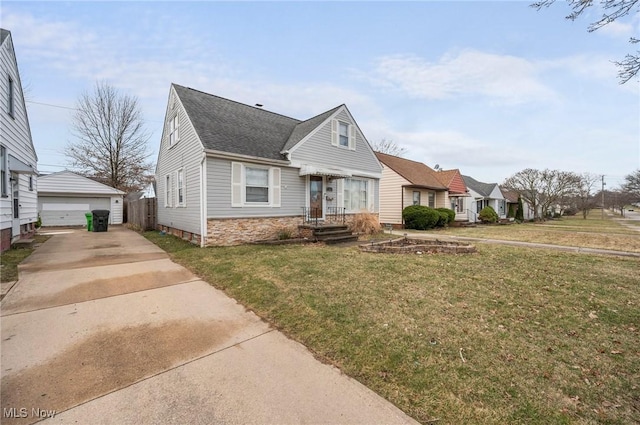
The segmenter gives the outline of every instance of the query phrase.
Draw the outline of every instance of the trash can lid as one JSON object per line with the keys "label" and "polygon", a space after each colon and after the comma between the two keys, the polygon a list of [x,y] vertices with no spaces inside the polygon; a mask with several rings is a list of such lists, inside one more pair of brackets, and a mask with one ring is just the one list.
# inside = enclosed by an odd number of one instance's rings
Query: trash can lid
{"label": "trash can lid", "polygon": [[85,212],[85,217],[92,217],[93,214],[89,212],[87,212],[86,214]]}
{"label": "trash can lid", "polygon": [[109,215],[110,211],[111,210],[103,210],[95,209],[97,210],[92,210],[92,213],[98,215]]}

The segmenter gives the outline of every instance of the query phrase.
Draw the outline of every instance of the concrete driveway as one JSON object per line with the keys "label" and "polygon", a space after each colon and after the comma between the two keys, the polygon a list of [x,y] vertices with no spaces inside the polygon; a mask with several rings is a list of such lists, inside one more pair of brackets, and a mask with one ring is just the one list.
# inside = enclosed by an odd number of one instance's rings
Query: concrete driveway
{"label": "concrete driveway", "polygon": [[77,229],[55,235],[35,251],[20,267],[20,279],[1,303],[1,403],[3,424],[27,424],[43,419],[48,423],[135,424],[288,424],[313,423],[412,424],[417,423],[390,403],[335,368],[318,362],[305,347],[290,340],[222,293],[170,260],[164,252],[138,234],[120,227],[110,227],[108,232],[92,233]]}

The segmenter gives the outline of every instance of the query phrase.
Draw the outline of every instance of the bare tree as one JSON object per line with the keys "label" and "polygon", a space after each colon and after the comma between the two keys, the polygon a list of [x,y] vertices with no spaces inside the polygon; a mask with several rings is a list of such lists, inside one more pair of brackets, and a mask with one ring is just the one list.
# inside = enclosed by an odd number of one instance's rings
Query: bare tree
{"label": "bare tree", "polygon": [[636,201],[640,201],[640,168],[625,177],[625,182],[622,187],[622,190],[629,193],[634,197]]}
{"label": "bare tree", "polygon": [[152,170],[151,164],[147,162],[148,157],[147,144],[149,136],[143,127],[144,123],[140,108],[136,97],[120,93],[106,82],[97,82],[92,93],[83,93],[77,103],[77,111],[73,118],[72,128],[77,141],[69,143],[65,151],[66,155],[71,159],[71,165],[79,169],[81,173],[115,188],[127,192],[139,190]]}
{"label": "bare tree", "polygon": [[397,143],[392,140],[388,140],[385,138],[377,142],[372,143],[372,149],[377,152],[395,156],[401,157],[407,153],[407,149],[398,145]]}
{"label": "bare tree", "polygon": [[595,199],[593,195],[593,192],[596,187],[596,183],[600,180],[600,176],[590,173],[584,173],[576,177],[578,177],[576,189],[576,205],[578,210],[582,212],[583,219],[586,219],[589,212],[595,205]]}
{"label": "bare tree", "polygon": [[[588,27],[589,32],[595,31],[617,20],[630,14],[640,12],[640,0],[567,0],[568,5],[571,7],[572,11],[566,18],[570,20],[575,20],[582,15],[591,7],[603,10],[601,18],[596,21],[591,23]],[[618,67],[618,75],[621,85],[635,77],[640,71],[640,49],[634,54],[627,54],[623,60],[614,62]],[[557,0],[539,0],[530,5],[538,10],[551,5]],[[633,44],[639,43],[640,39],[631,36],[629,42]]]}
{"label": "bare tree", "polygon": [[[550,170],[546,169],[542,171],[535,169],[526,169],[517,173],[505,180],[504,186],[518,193],[523,199],[529,203],[534,212],[534,219],[542,219],[550,211],[551,207],[563,203],[563,200],[574,193],[577,185],[578,177],[576,174],[557,170]],[[560,205],[561,210],[564,205]]]}

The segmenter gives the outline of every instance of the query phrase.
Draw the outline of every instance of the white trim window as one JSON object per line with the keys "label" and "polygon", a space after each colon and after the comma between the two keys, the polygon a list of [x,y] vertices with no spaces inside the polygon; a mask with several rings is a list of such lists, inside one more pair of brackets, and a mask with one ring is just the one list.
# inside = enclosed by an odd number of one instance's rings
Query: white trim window
{"label": "white trim window", "polygon": [[432,208],[435,208],[435,193],[433,192],[428,192],[428,206]]}
{"label": "white trim window", "polygon": [[172,189],[171,174],[167,174],[165,177],[165,201],[164,206],[167,207],[171,207],[172,205]]}
{"label": "white trim window", "polygon": [[351,150],[355,150],[356,142],[356,129],[354,125],[335,119],[331,121],[331,141],[332,145]]}
{"label": "white trim window", "polygon": [[0,171],[1,197],[8,197],[8,158],[7,151],[5,146],[0,146]]}
{"label": "white trim window", "polygon": [[176,171],[176,207],[186,207],[186,184],[185,173],[183,168]]}
{"label": "white trim window", "polygon": [[180,124],[179,119],[179,115],[177,114],[170,120],[169,127],[169,147],[171,147],[177,143],[179,142],[179,128]]}
{"label": "white trim window", "polygon": [[281,190],[280,186],[281,174],[280,168],[233,162],[231,171],[232,193],[232,207],[255,206],[280,207]]}
{"label": "white trim window", "polygon": [[344,179],[343,188],[343,206],[347,212],[357,212],[369,209],[369,199],[371,195],[369,189],[369,179],[348,178]]}
{"label": "white trim window", "polygon": [[14,113],[15,95],[14,80],[10,77],[12,76],[8,76],[8,90],[7,107],[7,111],[9,115],[13,118],[14,118]]}
{"label": "white trim window", "polygon": [[421,201],[421,192],[419,191],[413,191],[413,205],[420,205]]}

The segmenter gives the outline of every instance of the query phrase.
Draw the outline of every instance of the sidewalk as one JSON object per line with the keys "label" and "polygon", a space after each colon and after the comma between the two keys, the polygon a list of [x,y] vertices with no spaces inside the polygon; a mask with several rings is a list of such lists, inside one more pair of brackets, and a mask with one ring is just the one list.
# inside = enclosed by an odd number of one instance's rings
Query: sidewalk
{"label": "sidewalk", "polygon": [[2,424],[30,424],[49,416],[44,422],[59,424],[298,424],[302,423],[361,424],[413,424],[417,423],[389,402],[335,368],[320,362],[303,346],[289,339],[220,291],[171,261],[166,253],[136,233],[120,227],[109,228],[109,232],[93,233],[80,230],[55,235],[36,250],[20,267],[20,279],[1,302]]}

